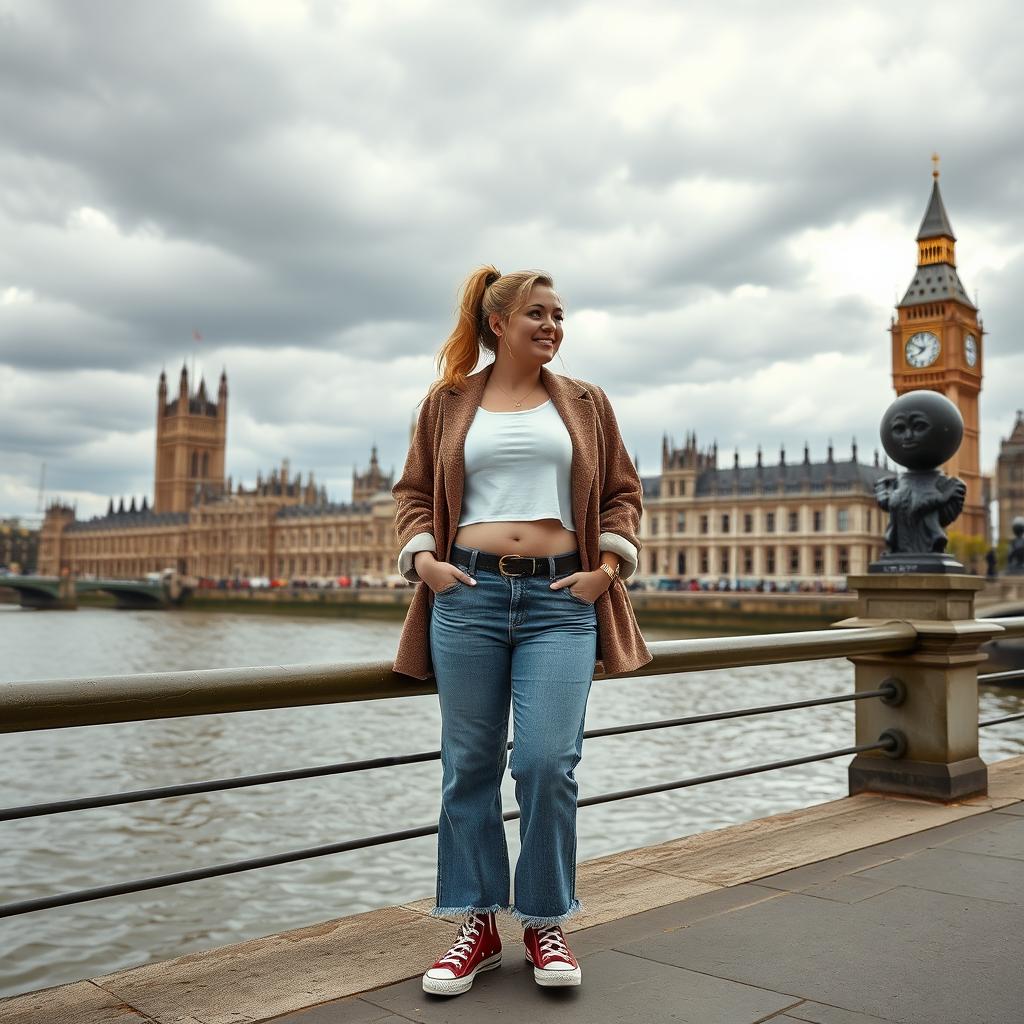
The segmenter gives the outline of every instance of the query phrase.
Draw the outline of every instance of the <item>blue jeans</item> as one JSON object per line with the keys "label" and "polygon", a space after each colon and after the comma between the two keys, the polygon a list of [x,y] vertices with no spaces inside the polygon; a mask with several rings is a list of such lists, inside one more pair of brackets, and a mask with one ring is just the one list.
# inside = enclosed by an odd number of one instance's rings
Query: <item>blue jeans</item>
{"label": "blue jeans", "polygon": [[[430,647],[442,714],[442,805],[439,823],[436,916],[452,916],[474,911],[507,910],[527,925],[556,924],[581,910],[575,895],[577,785],[573,772],[581,757],[584,720],[596,655],[597,631],[595,607],[564,588],[552,591],[548,584],[566,574],[511,577],[476,568],[477,549],[465,549],[472,559],[466,572],[476,580],[475,586],[458,582],[435,595],[430,622]],[[515,903],[509,904],[509,859],[502,817],[500,786],[505,767],[510,703],[513,717],[513,747],[510,765],[520,811],[521,850],[515,873]]]}

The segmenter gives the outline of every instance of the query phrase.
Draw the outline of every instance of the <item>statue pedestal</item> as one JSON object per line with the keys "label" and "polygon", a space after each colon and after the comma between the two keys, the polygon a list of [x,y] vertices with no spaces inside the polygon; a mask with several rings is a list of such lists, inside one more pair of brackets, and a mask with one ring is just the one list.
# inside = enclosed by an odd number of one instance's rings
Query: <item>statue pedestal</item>
{"label": "statue pedestal", "polygon": [[878,689],[883,680],[896,677],[906,685],[906,700],[899,706],[889,706],[874,698],[856,703],[856,744],[873,743],[885,729],[900,729],[908,742],[903,758],[891,759],[879,750],[857,755],[849,768],[850,794],[868,790],[899,793],[947,801],[987,792],[987,768],[978,755],[978,715],[977,664],[987,659],[978,647],[1003,631],[1000,627],[975,620],[974,597],[986,584],[982,577],[959,574],[878,574],[850,576],[849,587],[857,593],[857,615],[834,624],[832,628],[853,628],[906,620],[918,631],[918,646],[908,653],[854,656],[856,692]]}
{"label": "statue pedestal", "polygon": [[945,575],[966,573],[966,567],[951,555],[946,553],[887,553],[868,565],[868,574],[941,574]]}

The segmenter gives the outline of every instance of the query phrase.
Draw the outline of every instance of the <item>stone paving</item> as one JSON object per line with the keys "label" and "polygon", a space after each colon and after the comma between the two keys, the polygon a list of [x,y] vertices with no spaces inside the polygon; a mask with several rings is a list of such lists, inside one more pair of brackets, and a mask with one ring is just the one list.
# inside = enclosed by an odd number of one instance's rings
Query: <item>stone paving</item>
{"label": "stone paving", "polygon": [[577,990],[546,990],[536,987],[520,946],[506,943],[503,967],[480,976],[470,993],[449,999],[425,996],[417,978],[275,1018],[278,1024],[395,1024],[410,1021],[456,1024],[489,1020],[600,1024],[678,1022],[697,1024],[756,1024],[763,1021],[826,1024],[1021,1024],[1024,1020],[1024,979],[1020,947],[1024,931],[1024,803],[1015,803],[897,839],[572,933],[570,940],[582,965],[584,984]]}

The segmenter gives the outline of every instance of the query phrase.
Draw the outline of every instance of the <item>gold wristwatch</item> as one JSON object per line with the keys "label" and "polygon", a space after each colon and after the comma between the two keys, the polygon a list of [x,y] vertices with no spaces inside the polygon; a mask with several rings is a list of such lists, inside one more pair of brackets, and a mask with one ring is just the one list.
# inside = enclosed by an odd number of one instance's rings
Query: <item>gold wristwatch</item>
{"label": "gold wristwatch", "polygon": [[611,582],[610,581],[609,589],[620,575],[620,566],[617,564],[614,569],[606,563],[601,562],[599,566],[599,569],[607,574]]}

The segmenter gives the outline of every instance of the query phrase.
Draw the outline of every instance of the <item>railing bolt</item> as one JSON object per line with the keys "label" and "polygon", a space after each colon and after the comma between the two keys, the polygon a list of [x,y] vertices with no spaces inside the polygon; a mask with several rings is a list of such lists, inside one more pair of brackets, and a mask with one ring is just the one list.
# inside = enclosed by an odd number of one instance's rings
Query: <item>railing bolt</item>
{"label": "railing bolt", "polygon": [[905,702],[907,694],[907,687],[903,680],[897,677],[888,677],[880,684],[879,688],[888,691],[887,694],[879,698],[882,703],[893,707],[902,705]]}
{"label": "railing bolt", "polygon": [[907,739],[902,730],[891,728],[883,731],[879,737],[879,743],[884,745],[882,749],[886,757],[893,759],[900,759],[905,756],[907,749]]}

